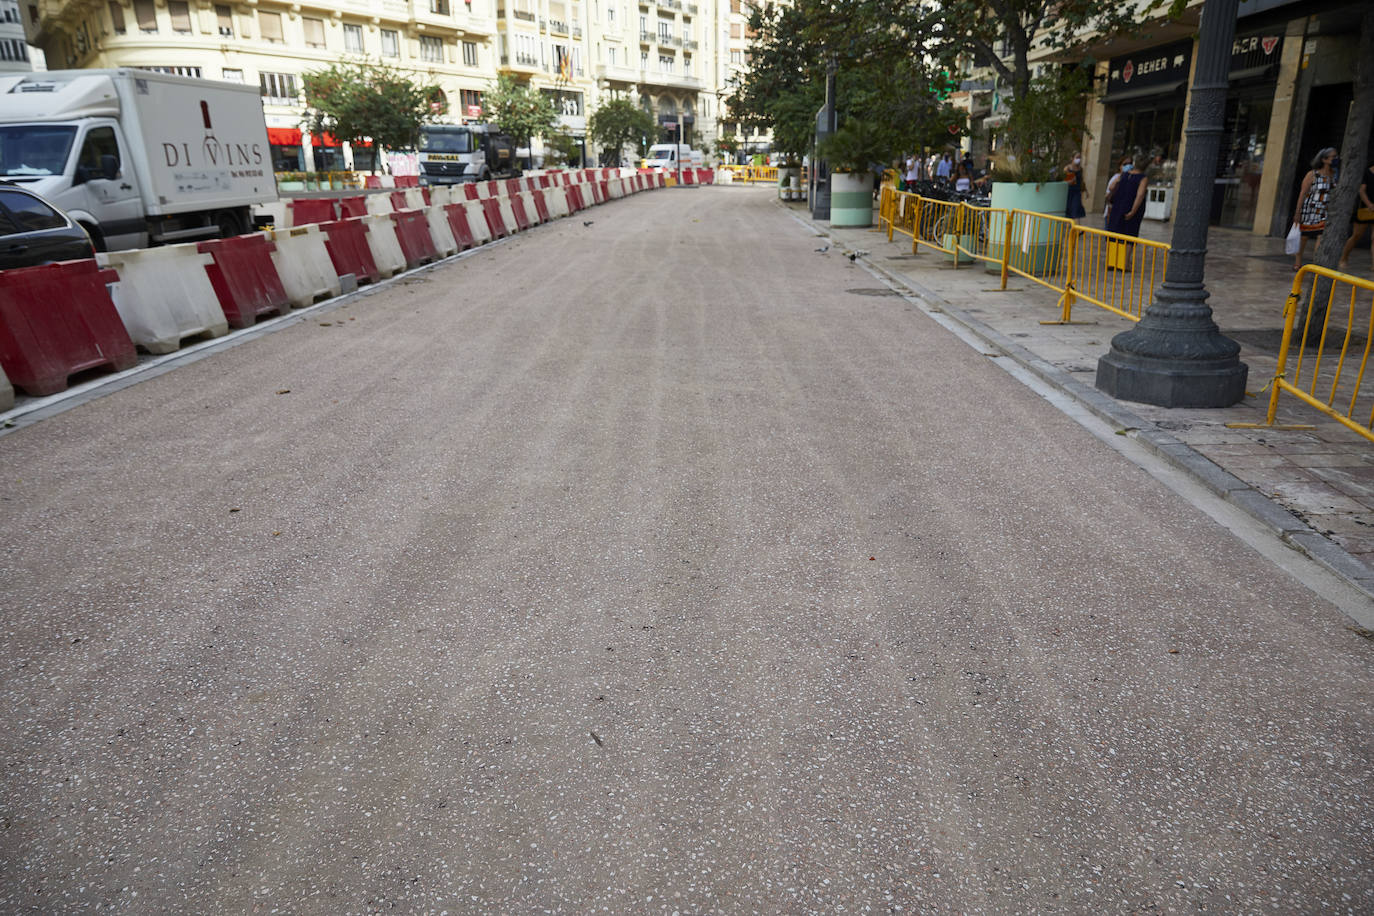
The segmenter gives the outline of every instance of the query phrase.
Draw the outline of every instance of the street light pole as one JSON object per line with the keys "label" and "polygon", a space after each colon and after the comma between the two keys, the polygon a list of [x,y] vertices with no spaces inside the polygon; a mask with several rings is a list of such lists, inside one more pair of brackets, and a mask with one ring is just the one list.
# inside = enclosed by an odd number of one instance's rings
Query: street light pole
{"label": "street light pole", "polygon": [[[821,160],[813,159],[811,166],[811,213],[814,220],[829,220],[831,199],[828,169],[823,169]],[[832,54],[826,66],[825,105],[818,125],[817,142],[835,131],[835,107],[837,60]]]}
{"label": "street light pole", "polygon": [[1212,317],[1204,276],[1210,209],[1224,119],[1232,44],[1239,0],[1205,0],[1186,136],[1187,144],[1178,187],[1179,200],[1165,277],[1153,303],[1134,327],[1113,337],[1110,352],[1099,360],[1095,386],[1115,398],[1167,407],[1227,407],[1242,400],[1248,367],[1238,360],[1240,345],[1221,334]]}

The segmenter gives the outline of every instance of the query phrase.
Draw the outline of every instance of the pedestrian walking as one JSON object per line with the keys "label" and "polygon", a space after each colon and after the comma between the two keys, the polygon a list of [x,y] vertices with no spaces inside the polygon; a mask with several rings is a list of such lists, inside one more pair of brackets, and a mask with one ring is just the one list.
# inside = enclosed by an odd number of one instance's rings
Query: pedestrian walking
{"label": "pedestrian walking", "polygon": [[1134,157],[1127,155],[1120,160],[1118,173],[1110,179],[1107,190],[1106,230],[1114,232],[1138,237],[1141,224],[1148,180],[1145,174],[1134,169]]}
{"label": "pedestrian walking", "polygon": [[[1348,270],[1350,255],[1359,242],[1364,238],[1374,220],[1374,201],[1371,201],[1371,195],[1374,191],[1374,165],[1365,172],[1358,190],[1358,205],[1353,222],[1350,236],[1344,247],[1339,260],[1339,269],[1343,271]],[[1371,248],[1371,270],[1374,270],[1374,248]]]}
{"label": "pedestrian walking", "polygon": [[913,152],[906,158],[904,178],[905,186],[901,189],[910,191],[912,187],[919,179],[919,175],[918,164],[919,158],[917,154]]}
{"label": "pedestrian walking", "polygon": [[942,154],[936,169],[936,177],[940,182],[947,183],[951,180],[953,167],[952,156],[948,151]]}
{"label": "pedestrian walking", "polygon": [[1083,202],[1086,197],[1083,189],[1081,153],[1076,151],[1071,160],[1065,167],[1065,179],[1069,186],[1065,213],[1066,217],[1076,220],[1087,215]]}
{"label": "pedestrian walking", "polygon": [[1293,266],[1294,271],[1301,269],[1303,252],[1308,238],[1319,239],[1325,228],[1327,216],[1327,199],[1335,180],[1335,170],[1339,163],[1338,153],[1335,148],[1328,147],[1321,150],[1311,163],[1311,168],[1302,181],[1293,221],[1301,234]]}
{"label": "pedestrian walking", "polygon": [[973,181],[971,171],[961,162],[956,166],[954,184],[956,192],[963,193],[969,193],[972,189]]}

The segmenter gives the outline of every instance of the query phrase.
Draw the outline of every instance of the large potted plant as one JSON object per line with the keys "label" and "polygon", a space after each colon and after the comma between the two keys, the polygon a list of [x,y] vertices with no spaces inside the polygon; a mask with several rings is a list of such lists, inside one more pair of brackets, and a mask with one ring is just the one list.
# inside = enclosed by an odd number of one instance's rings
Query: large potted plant
{"label": "large potted plant", "polygon": [[889,150],[888,139],[881,130],[869,122],[851,118],[818,144],[817,154],[826,161],[830,176],[830,220],[832,227],[868,227],[872,225],[873,196],[873,164],[886,160]]}
{"label": "large potted plant", "polygon": [[[993,159],[991,205],[995,209],[1018,210],[1061,216],[1065,214],[1069,187],[1062,170],[1083,131],[1081,114],[1083,97],[1088,87],[1086,69],[1068,68],[1032,79],[1023,95],[1010,100],[1010,114],[1000,134],[999,148]],[[1053,224],[1047,221],[1039,221],[1016,238],[1024,268],[1037,274],[1049,271],[1051,255],[1063,245]],[[993,255],[1000,256],[1001,240],[992,240]]]}

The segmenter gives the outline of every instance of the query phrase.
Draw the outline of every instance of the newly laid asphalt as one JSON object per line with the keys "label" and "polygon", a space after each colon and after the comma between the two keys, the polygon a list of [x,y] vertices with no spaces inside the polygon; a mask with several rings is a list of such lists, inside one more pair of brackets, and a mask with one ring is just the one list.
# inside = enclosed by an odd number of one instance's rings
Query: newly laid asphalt
{"label": "newly laid asphalt", "polygon": [[130,913],[305,912],[961,913],[1368,912],[1374,909],[1374,647],[1344,613],[855,263],[814,250],[825,243],[766,196],[711,188],[642,194],[548,226],[311,314],[310,319],[0,436],[0,911],[53,913],[99,906]]}

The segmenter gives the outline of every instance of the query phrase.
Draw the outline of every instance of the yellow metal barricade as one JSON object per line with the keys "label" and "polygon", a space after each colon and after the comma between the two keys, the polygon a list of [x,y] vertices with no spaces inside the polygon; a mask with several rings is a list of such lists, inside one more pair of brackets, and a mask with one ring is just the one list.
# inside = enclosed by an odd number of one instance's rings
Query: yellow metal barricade
{"label": "yellow metal barricade", "polygon": [[951,255],[955,254],[961,215],[961,203],[927,198],[918,198],[913,220],[912,250],[915,254],[921,246]]}
{"label": "yellow metal barricade", "polygon": [[1009,227],[1002,253],[1007,263],[1007,271],[1064,294],[1067,288],[1067,275],[1066,266],[1075,223],[1064,217],[1013,209],[1010,213]]}
{"label": "yellow metal barricade", "polygon": [[1298,271],[1285,305],[1284,332],[1274,376],[1265,426],[1274,426],[1281,391],[1286,391],[1306,404],[1374,442],[1374,383],[1367,377],[1374,334],[1374,282],[1310,264]]}
{"label": "yellow metal barricade", "polygon": [[1065,250],[1065,263],[1059,324],[1072,321],[1072,308],[1076,300],[1081,299],[1136,322],[1153,301],[1155,292],[1163,281],[1170,245],[1088,227],[1074,226],[1070,232]]}
{"label": "yellow metal barricade", "polygon": [[959,230],[956,239],[956,267],[960,256],[966,255],[971,259],[1001,265],[1001,287],[1005,290],[1008,271],[1008,260],[1005,255],[1007,241],[1011,227],[1011,211],[1005,209],[978,207],[965,203],[960,208]]}

